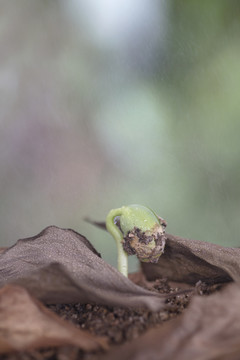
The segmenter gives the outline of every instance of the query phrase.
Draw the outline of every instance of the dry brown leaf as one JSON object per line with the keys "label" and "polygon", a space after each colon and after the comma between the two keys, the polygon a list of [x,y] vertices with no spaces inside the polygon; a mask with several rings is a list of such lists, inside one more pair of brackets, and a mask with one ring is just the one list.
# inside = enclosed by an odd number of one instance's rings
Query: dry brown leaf
{"label": "dry brown leaf", "polygon": [[209,283],[217,283],[233,281],[240,281],[240,248],[234,248],[226,247],[201,241],[186,239],[167,234],[166,233],[167,239],[164,253],[160,258],[157,264],[145,263],[141,264],[144,273],[149,281],[161,277],[165,277],[169,280],[193,284],[200,280]]}
{"label": "dry brown leaf", "polygon": [[158,360],[186,360],[190,359],[199,360],[211,360],[215,359],[220,360],[236,360],[240,359],[240,312],[239,308],[240,300],[240,285],[235,283],[227,286],[221,291],[209,296],[195,296],[185,313],[180,317],[164,324],[158,328],[150,330],[136,340],[117,348],[103,358],[107,360],[113,359],[118,360],[141,360],[145,359]]}
{"label": "dry brown leaf", "polygon": [[[156,278],[163,277],[171,281],[175,281],[185,283],[194,284],[200,280],[209,283],[217,283],[233,281],[240,281],[240,248],[235,248],[225,247],[207,242],[181,238],[170,234],[166,234],[166,243],[164,253],[159,259],[158,264],[148,263],[141,263],[142,269],[148,280],[155,280]],[[104,230],[106,230],[105,222],[98,222],[87,219],[88,222]]]}
{"label": "dry brown leaf", "polygon": [[14,351],[20,351],[52,346],[58,346],[71,345],[76,346],[86,351],[93,351],[102,348],[106,348],[107,344],[105,339],[96,337],[85,331],[78,329],[73,325],[63,320],[45,307],[41,303],[35,299],[24,289],[18,286],[7,285],[0,290],[0,353],[4,353]]}
{"label": "dry brown leaf", "polygon": [[18,241],[15,245],[0,254],[0,286],[10,283],[18,284],[24,287],[33,295],[46,303],[74,303],[79,302],[84,303],[88,302],[116,306],[138,307],[145,306],[154,311],[163,307],[166,297],[146,290],[136,285],[110,265],[103,260],[87,239],[72,230],[61,229],[51,225],[36,236]]}

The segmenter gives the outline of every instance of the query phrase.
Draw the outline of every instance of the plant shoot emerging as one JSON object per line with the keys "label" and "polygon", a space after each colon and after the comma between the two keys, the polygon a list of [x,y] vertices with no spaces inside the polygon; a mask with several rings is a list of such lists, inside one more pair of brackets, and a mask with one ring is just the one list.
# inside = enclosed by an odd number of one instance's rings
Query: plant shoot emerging
{"label": "plant shoot emerging", "polygon": [[151,209],[141,205],[130,205],[128,206],[124,206],[120,208],[111,210],[107,216],[106,221],[106,227],[108,231],[114,238],[116,242],[118,251],[118,269],[123,275],[128,276],[128,255],[132,255],[136,254],[140,261],[147,262],[157,263],[159,258],[164,251],[165,243],[165,238],[164,234],[166,225],[166,222],[155,214]]}

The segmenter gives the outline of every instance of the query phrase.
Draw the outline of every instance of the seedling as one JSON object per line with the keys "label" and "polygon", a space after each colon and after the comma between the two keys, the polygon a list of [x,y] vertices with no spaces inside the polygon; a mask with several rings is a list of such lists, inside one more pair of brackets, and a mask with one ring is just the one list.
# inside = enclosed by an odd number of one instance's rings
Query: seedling
{"label": "seedling", "polygon": [[118,251],[118,269],[123,275],[128,276],[128,255],[132,255],[136,254],[140,261],[147,262],[157,263],[161,255],[164,251],[165,243],[165,235],[164,237],[166,223],[163,219],[159,217],[150,209],[141,205],[129,205],[116,209],[112,209],[108,214],[106,220],[106,227],[108,231],[114,238],[116,242]]}

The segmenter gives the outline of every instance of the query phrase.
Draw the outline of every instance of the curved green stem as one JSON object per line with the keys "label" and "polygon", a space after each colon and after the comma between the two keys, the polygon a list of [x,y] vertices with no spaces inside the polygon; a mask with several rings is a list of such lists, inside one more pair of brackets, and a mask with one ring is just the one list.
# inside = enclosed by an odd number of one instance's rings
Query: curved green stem
{"label": "curved green stem", "polygon": [[126,209],[127,208],[123,207],[122,208],[114,209],[109,212],[106,219],[106,227],[109,233],[113,236],[115,240],[117,245],[118,255],[118,269],[124,276],[128,277],[128,256],[126,252],[124,250],[122,244],[123,238],[123,234],[115,223],[114,221],[117,216],[122,216]]}
{"label": "curved green stem", "polygon": [[[123,206],[120,208],[111,210],[107,216],[106,221],[106,227],[108,231],[114,238],[116,242],[118,251],[118,269],[124,276],[128,277],[128,254],[131,255],[136,254],[140,261],[151,262],[157,262],[164,250],[165,243],[163,223],[163,220],[160,221],[156,214],[150,209],[141,205],[134,204],[127,206]],[[115,223],[115,217],[119,217],[120,229]]]}

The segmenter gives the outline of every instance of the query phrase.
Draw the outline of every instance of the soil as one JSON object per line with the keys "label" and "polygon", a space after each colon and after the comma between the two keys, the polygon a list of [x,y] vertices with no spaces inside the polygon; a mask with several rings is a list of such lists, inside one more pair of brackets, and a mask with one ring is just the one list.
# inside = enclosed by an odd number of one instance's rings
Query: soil
{"label": "soil", "polygon": [[[201,283],[197,283],[192,293],[185,293],[172,297],[172,295],[183,289],[178,285],[170,284],[164,279],[158,279],[153,282],[148,282],[138,273],[130,275],[131,280],[143,287],[162,294],[167,294],[171,295],[166,302],[166,307],[158,312],[152,312],[145,309],[133,309],[87,304],[65,304],[53,305],[47,306],[53,311],[63,318],[73,323],[79,328],[88,330],[95,335],[108,337],[110,347],[124,343],[137,338],[144,332],[150,328],[157,326],[161,326],[162,323],[180,315],[184,311],[188,304],[192,295],[196,292],[201,295],[207,295],[217,290],[219,286],[212,286]],[[57,348],[50,348],[25,352],[20,352],[13,354],[5,355],[0,358],[3,360],[96,360],[101,355],[105,355],[102,351],[95,353],[86,353],[75,347],[59,347]]]}

